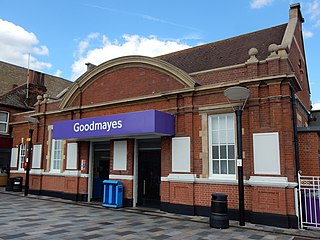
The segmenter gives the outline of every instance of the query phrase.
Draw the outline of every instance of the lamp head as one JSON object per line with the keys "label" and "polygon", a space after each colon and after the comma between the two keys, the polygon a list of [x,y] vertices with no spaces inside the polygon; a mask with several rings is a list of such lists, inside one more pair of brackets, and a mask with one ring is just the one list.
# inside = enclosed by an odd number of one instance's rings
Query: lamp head
{"label": "lamp head", "polygon": [[250,90],[244,87],[236,86],[235,87],[231,87],[225,90],[224,92],[224,96],[228,98],[229,101],[245,101],[250,95]]}

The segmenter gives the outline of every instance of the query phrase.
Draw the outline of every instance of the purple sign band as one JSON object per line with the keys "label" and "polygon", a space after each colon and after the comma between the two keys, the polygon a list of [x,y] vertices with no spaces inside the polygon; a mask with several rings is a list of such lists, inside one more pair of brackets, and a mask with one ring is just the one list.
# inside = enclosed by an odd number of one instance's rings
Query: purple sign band
{"label": "purple sign band", "polygon": [[89,138],[90,137],[109,136],[126,135],[147,134],[170,135],[174,135],[174,116],[166,113],[154,110],[145,110],[147,111],[125,113],[98,117],[56,122],[53,125],[53,139]]}

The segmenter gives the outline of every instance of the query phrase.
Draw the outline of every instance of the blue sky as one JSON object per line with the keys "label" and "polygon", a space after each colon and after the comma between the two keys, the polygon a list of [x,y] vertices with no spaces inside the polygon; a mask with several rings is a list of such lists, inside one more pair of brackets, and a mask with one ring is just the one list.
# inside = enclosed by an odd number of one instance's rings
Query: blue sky
{"label": "blue sky", "polygon": [[[288,22],[290,4],[297,3],[291,0],[243,0],[239,1],[229,0],[220,1],[206,0],[163,0],[159,1],[137,0],[36,0],[23,1],[19,0],[1,0],[0,15],[0,60],[26,67],[28,66],[28,57],[30,52],[30,67],[44,72],[71,80],[75,79],[86,70],[85,62],[98,64],[113,58],[125,55],[135,54],[155,56],[197,45],[216,41]],[[303,25],[305,38],[304,38],[310,85],[312,93],[312,101],[316,108],[320,107],[320,71],[318,66],[320,58],[320,0],[301,0],[300,2],[305,23]]]}

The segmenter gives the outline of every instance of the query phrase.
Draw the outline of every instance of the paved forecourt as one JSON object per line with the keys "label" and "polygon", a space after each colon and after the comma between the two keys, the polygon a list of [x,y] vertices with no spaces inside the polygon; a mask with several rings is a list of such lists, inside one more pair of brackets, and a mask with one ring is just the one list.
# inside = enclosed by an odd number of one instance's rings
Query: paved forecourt
{"label": "paved forecourt", "polygon": [[295,239],[294,237],[287,234],[272,233],[268,232],[236,227],[231,227],[223,230],[210,228],[208,223],[203,222],[191,221],[185,218],[168,217],[171,215],[165,214],[144,214],[134,211],[119,209],[110,209],[76,204],[68,202],[43,200],[32,197],[24,197],[17,195],[0,192],[0,239],[109,239],[228,239],[232,240],[241,239]]}

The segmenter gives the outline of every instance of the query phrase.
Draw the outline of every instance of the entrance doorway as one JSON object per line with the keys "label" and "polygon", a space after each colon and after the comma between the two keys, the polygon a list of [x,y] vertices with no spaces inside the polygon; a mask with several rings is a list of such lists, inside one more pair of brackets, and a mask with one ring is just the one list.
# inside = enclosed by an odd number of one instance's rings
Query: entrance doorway
{"label": "entrance doorway", "polygon": [[161,152],[160,139],[154,139],[150,140],[139,140],[138,143],[138,199],[137,206],[149,207],[160,208],[160,193],[161,171]]}
{"label": "entrance doorway", "polygon": [[93,178],[92,185],[93,183],[92,190],[92,200],[98,201],[102,201],[103,195],[103,181],[109,179],[110,159],[110,146],[109,142],[96,142],[94,143],[93,144]]}

